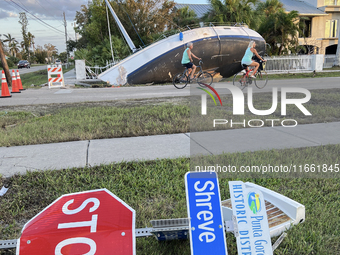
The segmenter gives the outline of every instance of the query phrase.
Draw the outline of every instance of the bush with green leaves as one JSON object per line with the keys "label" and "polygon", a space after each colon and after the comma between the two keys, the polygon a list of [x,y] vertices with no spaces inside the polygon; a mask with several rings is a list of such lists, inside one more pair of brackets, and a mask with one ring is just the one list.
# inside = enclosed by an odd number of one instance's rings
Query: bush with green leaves
{"label": "bush with green leaves", "polygon": [[[10,59],[7,59],[7,64],[9,68],[12,68],[16,66]],[[1,59],[0,62],[0,67],[3,68],[3,65]]]}

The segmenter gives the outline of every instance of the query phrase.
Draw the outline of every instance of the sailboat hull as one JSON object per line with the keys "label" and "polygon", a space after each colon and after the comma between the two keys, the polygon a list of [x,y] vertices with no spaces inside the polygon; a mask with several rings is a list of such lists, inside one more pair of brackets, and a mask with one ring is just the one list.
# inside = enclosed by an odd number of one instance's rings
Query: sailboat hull
{"label": "sailboat hull", "polygon": [[[245,27],[239,27],[219,26],[217,27],[206,27],[190,30],[183,32],[183,40],[180,40],[179,34],[174,35],[157,42],[139,51],[123,60],[116,65],[99,75],[99,78],[113,85],[135,84],[160,83],[171,82],[174,75],[179,72],[183,72],[184,68],[181,64],[182,55],[188,42],[192,42],[194,46],[192,52],[198,57],[202,58],[204,64],[202,69],[214,71],[225,77],[229,77],[241,70],[241,60],[248,45],[250,40],[256,41],[256,48],[259,53],[264,53],[265,49],[265,41],[259,34],[252,30]],[[199,62],[194,60],[195,65]]]}

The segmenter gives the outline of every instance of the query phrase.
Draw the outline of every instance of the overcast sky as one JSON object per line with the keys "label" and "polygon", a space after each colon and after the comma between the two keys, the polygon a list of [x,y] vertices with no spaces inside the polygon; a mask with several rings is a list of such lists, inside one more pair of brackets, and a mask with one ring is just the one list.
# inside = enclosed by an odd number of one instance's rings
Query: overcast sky
{"label": "overcast sky", "polygon": [[[28,19],[28,24],[27,31],[32,33],[35,37],[35,45],[45,46],[44,44],[50,43],[56,46],[59,53],[66,51],[65,36],[65,30],[63,20],[63,11],[65,13],[67,24],[67,30],[69,39],[75,40],[75,33],[71,25],[74,21],[76,11],[80,11],[80,6],[88,3],[88,0],[10,0],[0,0],[0,31],[1,39],[6,38],[2,35],[10,33],[19,43],[22,41],[21,26],[19,23],[19,13],[27,11],[26,15]],[[178,3],[198,3],[196,4],[208,3],[208,0],[177,0]]]}

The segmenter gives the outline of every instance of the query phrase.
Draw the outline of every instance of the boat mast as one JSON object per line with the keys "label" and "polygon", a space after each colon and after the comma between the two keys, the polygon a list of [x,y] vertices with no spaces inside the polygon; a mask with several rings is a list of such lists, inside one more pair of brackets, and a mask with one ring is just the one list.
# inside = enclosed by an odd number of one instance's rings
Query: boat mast
{"label": "boat mast", "polygon": [[111,5],[108,0],[105,0],[106,4],[109,8],[117,24],[129,46],[133,53],[134,52],[137,50],[133,42],[129,36],[125,29],[121,23],[118,17],[114,11]]}

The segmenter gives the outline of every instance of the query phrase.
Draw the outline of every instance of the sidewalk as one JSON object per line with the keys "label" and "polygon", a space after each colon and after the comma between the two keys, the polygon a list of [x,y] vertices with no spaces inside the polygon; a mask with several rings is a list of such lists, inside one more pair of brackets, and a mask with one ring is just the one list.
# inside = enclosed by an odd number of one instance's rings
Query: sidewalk
{"label": "sidewalk", "polygon": [[169,158],[190,157],[190,151],[192,155],[200,154],[207,155],[251,151],[276,149],[295,148],[317,146],[331,144],[340,144],[340,122],[335,122],[331,123],[326,123],[303,125],[299,125],[293,128],[278,127],[250,128],[231,130],[211,131],[188,134],[178,134],[108,139],[70,142],[51,144],[34,145],[11,147],[0,147],[0,173],[5,177],[9,177],[17,173],[23,174],[28,170],[32,171],[53,169],[58,170],[67,168],[92,166],[124,161],[145,160],[151,160]]}

